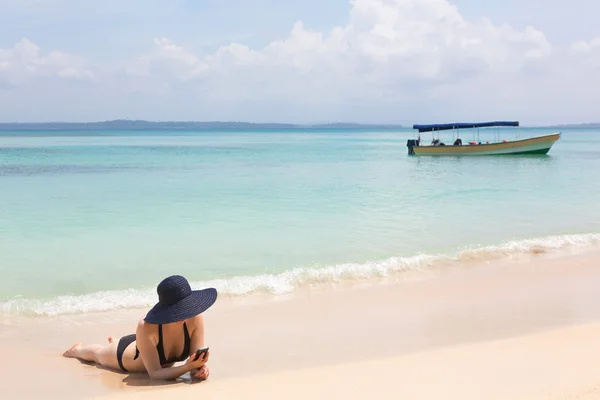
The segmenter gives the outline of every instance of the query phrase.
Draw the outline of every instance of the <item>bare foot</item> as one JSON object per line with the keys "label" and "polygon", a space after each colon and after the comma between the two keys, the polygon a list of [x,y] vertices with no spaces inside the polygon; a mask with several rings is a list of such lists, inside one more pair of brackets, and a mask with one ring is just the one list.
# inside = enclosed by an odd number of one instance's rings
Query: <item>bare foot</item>
{"label": "bare foot", "polygon": [[79,342],[75,344],[74,344],[71,348],[64,352],[63,355],[65,357],[71,358],[75,358],[77,353],[83,346],[83,344]]}
{"label": "bare foot", "polygon": [[113,336],[109,336],[108,338],[108,342],[109,344],[114,342],[115,338]]}

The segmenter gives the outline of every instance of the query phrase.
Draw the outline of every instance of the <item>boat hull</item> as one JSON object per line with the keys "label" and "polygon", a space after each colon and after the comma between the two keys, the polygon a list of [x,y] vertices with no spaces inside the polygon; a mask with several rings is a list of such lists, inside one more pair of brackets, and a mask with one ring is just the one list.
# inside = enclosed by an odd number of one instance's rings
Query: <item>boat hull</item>
{"label": "boat hull", "polygon": [[469,145],[423,146],[413,147],[414,155],[425,156],[472,156],[495,155],[542,155],[547,154],[553,145],[559,138],[560,138],[561,132],[548,135],[506,142],[475,145]]}

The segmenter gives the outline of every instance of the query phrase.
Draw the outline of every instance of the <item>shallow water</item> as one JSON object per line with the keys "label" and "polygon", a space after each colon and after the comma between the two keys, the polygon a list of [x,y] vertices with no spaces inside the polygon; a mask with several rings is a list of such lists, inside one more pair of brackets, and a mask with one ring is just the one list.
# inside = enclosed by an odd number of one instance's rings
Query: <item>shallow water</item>
{"label": "shallow water", "polygon": [[[154,303],[156,283],[166,275],[183,274],[198,287],[211,280],[223,293],[284,292],[305,284],[343,278],[366,278],[430,263],[442,254],[454,256],[466,248],[496,245],[481,257],[541,247],[584,246],[596,244],[600,230],[600,211],[596,208],[600,197],[600,136],[594,130],[566,130],[547,156],[417,158],[407,156],[406,139],[414,137],[411,130],[374,132],[336,130],[248,132],[92,132],[0,133],[0,273],[0,305],[4,313],[58,313],[102,309]],[[552,132],[547,129],[520,129],[521,137]],[[508,129],[500,138],[514,138],[514,130]],[[483,141],[496,133],[480,135]],[[517,242],[536,237],[535,242]]]}

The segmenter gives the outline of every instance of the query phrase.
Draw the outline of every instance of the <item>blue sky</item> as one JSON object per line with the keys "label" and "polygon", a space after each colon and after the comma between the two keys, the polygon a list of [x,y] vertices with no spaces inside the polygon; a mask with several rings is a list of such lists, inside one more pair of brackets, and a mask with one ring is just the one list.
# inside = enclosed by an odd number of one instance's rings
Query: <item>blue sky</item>
{"label": "blue sky", "polygon": [[158,120],[234,120],[308,122],[342,121],[407,123],[451,120],[496,119],[519,119],[526,123],[599,121],[594,105],[600,97],[600,29],[594,17],[600,12],[600,5],[587,1],[498,0],[486,1],[462,0],[341,0],[290,2],[270,0],[141,0],[92,2],[63,0],[0,0],[0,121],[40,121],[57,120],[84,121],[123,118]]}

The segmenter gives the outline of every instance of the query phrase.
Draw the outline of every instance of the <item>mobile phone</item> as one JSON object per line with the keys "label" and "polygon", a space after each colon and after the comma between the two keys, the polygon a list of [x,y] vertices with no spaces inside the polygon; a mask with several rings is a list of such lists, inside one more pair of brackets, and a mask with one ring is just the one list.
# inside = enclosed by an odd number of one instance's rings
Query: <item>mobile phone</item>
{"label": "mobile phone", "polygon": [[195,353],[194,361],[198,360],[203,353],[205,354],[208,352],[209,348],[210,347],[202,347],[204,348],[199,348]]}

